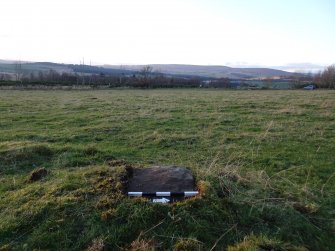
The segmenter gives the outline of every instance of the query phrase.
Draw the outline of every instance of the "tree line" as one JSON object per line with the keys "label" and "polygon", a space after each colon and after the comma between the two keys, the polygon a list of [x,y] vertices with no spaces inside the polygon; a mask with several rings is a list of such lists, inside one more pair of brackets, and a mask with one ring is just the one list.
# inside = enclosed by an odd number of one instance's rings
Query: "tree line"
{"label": "tree line", "polygon": [[314,82],[316,83],[317,87],[322,88],[326,88],[331,89],[331,88],[335,89],[335,64],[330,66],[329,66],[323,71],[316,74],[314,78]]}
{"label": "tree line", "polygon": [[[0,73],[0,85],[23,85],[68,86],[77,85],[97,87],[100,86],[107,86],[111,88],[119,87],[142,88],[194,88],[198,87],[227,88],[235,88],[232,80],[225,78],[204,81],[204,79],[199,77],[165,75],[158,72],[154,72],[152,66],[145,66],[140,70],[132,74],[127,73],[113,74],[106,74],[104,71],[98,74],[85,72],[61,72],[51,69],[47,71],[38,71],[27,73],[22,71],[21,67],[17,66],[14,74]],[[299,89],[307,85],[313,83],[319,88],[335,89],[335,64],[325,68],[325,70],[313,75],[311,74],[295,74],[288,80],[292,83],[292,87]],[[265,84],[273,80],[262,80]]]}
{"label": "tree line", "polygon": [[153,72],[152,66],[146,66],[139,71],[133,74],[122,74],[114,75],[106,74],[102,72],[99,74],[84,73],[78,72],[73,73],[65,72],[61,73],[52,69],[45,71],[32,72],[28,74],[15,73],[14,80],[7,74],[0,74],[0,84],[5,85],[11,85],[15,84],[24,85],[40,85],[51,86],[58,85],[62,86],[79,85],[88,85],[93,87],[102,86],[107,86],[111,88],[120,87],[147,88],[182,88],[199,87],[201,83],[202,79],[197,77],[189,77],[167,76],[157,72]]}

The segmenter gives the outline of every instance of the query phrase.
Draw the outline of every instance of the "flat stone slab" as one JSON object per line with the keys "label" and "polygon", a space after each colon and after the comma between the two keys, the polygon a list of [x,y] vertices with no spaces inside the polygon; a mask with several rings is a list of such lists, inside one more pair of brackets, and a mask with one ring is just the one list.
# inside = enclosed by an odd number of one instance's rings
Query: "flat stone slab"
{"label": "flat stone slab", "polygon": [[187,191],[193,191],[195,188],[195,181],[191,171],[183,167],[173,166],[152,166],[154,167],[140,169],[135,167],[132,171],[132,177],[129,178],[128,183],[128,192],[159,192],[175,192],[177,193]]}

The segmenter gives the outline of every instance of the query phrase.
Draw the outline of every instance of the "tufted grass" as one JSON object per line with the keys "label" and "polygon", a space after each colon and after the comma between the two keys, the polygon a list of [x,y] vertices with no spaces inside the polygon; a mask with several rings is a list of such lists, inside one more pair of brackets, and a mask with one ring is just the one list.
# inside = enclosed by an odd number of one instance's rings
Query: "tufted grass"
{"label": "tufted grass", "polygon": [[[331,250],[335,245],[335,91],[242,91],[191,90],[103,90],[97,91],[0,91],[0,250],[103,250],[131,249],[136,250],[223,250]],[[170,205],[152,204],[142,199],[129,199],[123,195],[125,169],[121,159],[134,166],[141,167],[160,164],[188,166],[194,172],[202,196]],[[49,174],[36,182],[27,182],[31,172],[44,166]]]}

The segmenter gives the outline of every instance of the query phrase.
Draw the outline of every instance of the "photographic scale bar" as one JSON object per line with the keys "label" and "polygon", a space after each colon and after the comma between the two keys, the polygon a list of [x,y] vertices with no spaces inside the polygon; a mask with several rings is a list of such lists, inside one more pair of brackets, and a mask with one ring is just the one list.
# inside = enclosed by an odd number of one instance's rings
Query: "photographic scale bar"
{"label": "photographic scale bar", "polygon": [[135,197],[148,196],[165,197],[181,196],[188,197],[195,196],[199,194],[199,192],[197,191],[186,191],[182,192],[128,192],[128,196]]}

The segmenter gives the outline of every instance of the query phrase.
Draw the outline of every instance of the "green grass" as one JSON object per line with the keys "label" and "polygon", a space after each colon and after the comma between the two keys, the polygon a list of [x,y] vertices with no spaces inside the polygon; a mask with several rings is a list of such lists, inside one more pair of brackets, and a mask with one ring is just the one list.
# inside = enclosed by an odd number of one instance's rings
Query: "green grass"
{"label": "green grass", "polygon": [[[194,250],[224,249],[237,250],[333,250],[335,242],[335,91],[225,91],[203,90],[111,90],[107,91],[0,91],[0,250],[81,250],[103,246],[108,250],[119,250],[120,248]],[[122,195],[124,170],[121,164],[110,164],[110,160],[123,159],[135,166],[149,166],[153,164],[170,164],[186,166],[192,169],[203,193],[202,197],[171,205],[152,204],[142,199],[130,199]],[[44,166],[49,174],[39,182],[28,182],[30,172]]]}

